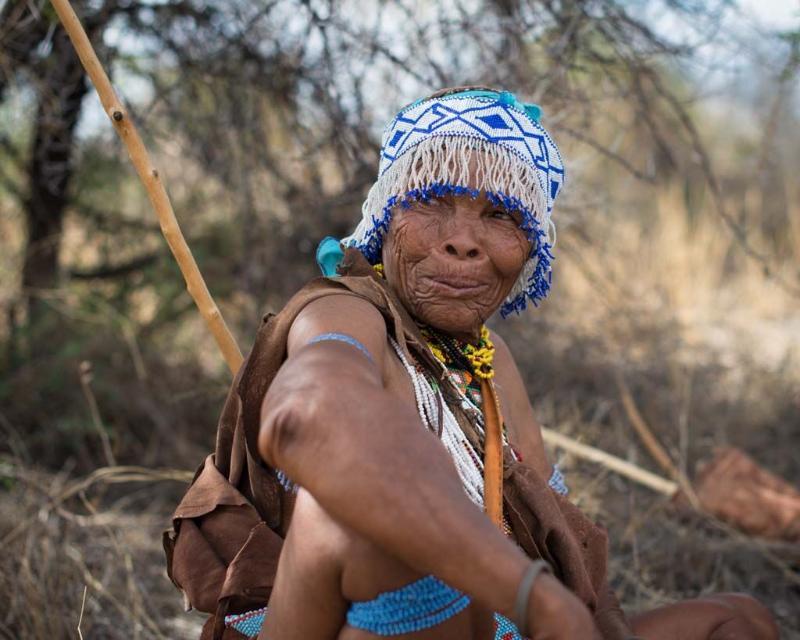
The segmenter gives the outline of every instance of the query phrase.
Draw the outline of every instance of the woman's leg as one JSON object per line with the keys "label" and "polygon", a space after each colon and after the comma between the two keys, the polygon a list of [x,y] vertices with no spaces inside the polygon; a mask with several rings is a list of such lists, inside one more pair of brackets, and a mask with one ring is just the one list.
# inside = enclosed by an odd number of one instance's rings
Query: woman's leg
{"label": "woman's leg", "polygon": [[779,640],[779,631],[772,615],[764,606],[752,597],[742,594],[718,594],[661,607],[645,613],[629,617],[634,634],[648,640]]}
{"label": "woman's leg", "polygon": [[292,520],[281,552],[274,585],[259,640],[291,640],[309,638],[332,640],[336,638],[344,622],[347,604],[341,593],[342,553],[347,544],[345,533],[329,519],[305,491],[300,490],[293,509]]}
{"label": "woman's leg", "polygon": [[[305,640],[309,639],[368,640],[380,637],[363,630],[347,626],[345,620],[349,601],[369,601],[382,593],[396,590],[424,577],[334,521],[307,492],[300,490],[294,510],[291,525],[281,554],[275,583],[260,640]],[[493,626],[492,613],[479,611],[472,605],[464,611],[429,629],[394,637],[400,640],[444,640],[455,638],[469,640],[473,637],[491,638]]]}

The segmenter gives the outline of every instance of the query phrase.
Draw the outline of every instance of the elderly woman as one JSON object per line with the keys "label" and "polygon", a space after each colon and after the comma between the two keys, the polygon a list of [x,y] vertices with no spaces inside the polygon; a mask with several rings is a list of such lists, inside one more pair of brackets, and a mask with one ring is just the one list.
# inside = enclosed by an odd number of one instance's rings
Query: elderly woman
{"label": "elderly woman", "polygon": [[539,108],[521,103],[510,93],[477,88],[443,90],[402,110],[384,131],[379,176],[363,207],[363,218],[354,234],[341,243],[323,243],[318,257],[328,276],[305,287],[277,317],[268,317],[222,413],[216,455],[208,460],[175,515],[178,539],[167,538],[170,574],[192,605],[216,614],[205,630],[208,637],[256,637],[269,640],[398,637],[412,639],[624,639],[671,640],[774,639],[778,634],[769,612],[749,597],[729,593],[677,604],[626,619],[606,582],[606,535],[568,502],[562,476],[549,464],[523,381],[507,345],[483,323],[498,310],[502,316],[542,299],[549,291],[553,202],[565,180],[559,151],[539,122]]}

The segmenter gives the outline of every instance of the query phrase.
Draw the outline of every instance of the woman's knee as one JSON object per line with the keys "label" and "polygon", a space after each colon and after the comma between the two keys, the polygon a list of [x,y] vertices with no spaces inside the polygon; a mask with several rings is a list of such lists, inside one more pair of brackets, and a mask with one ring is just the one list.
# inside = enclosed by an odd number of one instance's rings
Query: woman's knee
{"label": "woman's knee", "polygon": [[739,593],[723,593],[706,597],[705,600],[717,603],[721,606],[726,608],[730,619],[729,626],[738,624],[747,628],[750,632],[754,640],[779,640],[779,629],[774,617],[767,607],[750,595]]}
{"label": "woman's knee", "polygon": [[760,602],[748,595],[735,593],[715,594],[664,606],[654,610],[629,617],[636,635],[661,640],[685,640],[689,638],[699,640],[777,640],[779,635],[777,626],[771,613]]}
{"label": "woman's knee", "polygon": [[331,517],[307,491],[299,488],[293,510],[291,524],[287,533],[285,551],[292,549],[293,554],[303,558],[308,562],[316,565],[323,564],[341,569],[344,565],[349,548],[354,544],[353,534]]}

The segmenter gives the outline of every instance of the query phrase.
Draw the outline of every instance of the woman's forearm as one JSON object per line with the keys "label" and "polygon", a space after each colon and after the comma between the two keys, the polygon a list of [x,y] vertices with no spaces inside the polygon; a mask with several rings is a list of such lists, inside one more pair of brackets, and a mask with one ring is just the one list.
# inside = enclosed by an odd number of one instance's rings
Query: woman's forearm
{"label": "woman's forearm", "polygon": [[[327,344],[304,350],[285,364],[273,382],[265,400],[259,443],[261,455],[310,492],[333,517],[422,573],[433,573],[452,586],[470,594],[487,607],[508,614],[514,602],[517,587],[528,562],[522,551],[502,534],[465,495],[451,459],[433,434],[424,429],[412,407],[384,389],[376,374],[369,370],[342,345]],[[326,385],[313,382],[325,379]]]}

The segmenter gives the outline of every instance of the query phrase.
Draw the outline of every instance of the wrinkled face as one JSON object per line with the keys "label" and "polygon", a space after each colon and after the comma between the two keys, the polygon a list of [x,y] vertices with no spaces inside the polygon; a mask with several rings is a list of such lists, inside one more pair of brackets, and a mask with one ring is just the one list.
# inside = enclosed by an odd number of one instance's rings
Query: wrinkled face
{"label": "wrinkled face", "polygon": [[484,321],[499,308],[516,281],[531,251],[531,246],[524,231],[520,229],[521,213],[511,213],[493,204],[482,195],[475,199],[465,195],[444,197],[426,202],[416,202],[408,209],[396,208],[383,245],[383,260],[386,278],[410,313],[422,322],[462,339],[475,340]]}

